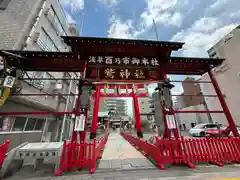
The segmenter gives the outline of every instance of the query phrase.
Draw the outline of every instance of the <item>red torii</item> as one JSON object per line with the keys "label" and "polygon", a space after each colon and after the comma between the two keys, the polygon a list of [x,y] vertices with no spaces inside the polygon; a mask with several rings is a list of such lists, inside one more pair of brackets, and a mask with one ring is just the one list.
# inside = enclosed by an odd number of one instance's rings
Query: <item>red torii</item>
{"label": "red torii", "polygon": [[[133,82],[149,83],[162,81],[166,81],[163,75],[170,74],[193,75],[201,75],[205,73],[209,73],[213,85],[216,91],[230,127],[233,132],[234,136],[239,136],[235,123],[227,106],[223,96],[215,78],[211,73],[211,69],[221,64],[225,60],[223,59],[182,57],[170,57],[172,51],[175,51],[181,49],[184,43],[174,42],[155,41],[139,40],[119,39],[84,37],[62,37],[67,45],[71,46],[72,52],[51,52],[29,51],[18,51],[6,50],[0,51],[0,55],[4,58],[9,66],[13,66],[24,71],[39,71],[80,72],[84,75],[83,78],[93,82],[121,82],[126,81],[129,83]],[[148,65],[139,67],[135,65],[119,65],[99,64],[95,63],[89,64],[87,59],[91,56],[105,56],[117,58],[123,58],[127,56],[133,58],[147,58],[157,60],[158,64],[155,66]],[[103,77],[102,70],[106,67],[115,67],[118,66],[118,69],[125,68],[129,68],[129,70],[139,68],[143,68],[146,73],[147,71],[147,77],[142,79],[132,79],[127,80],[119,79],[104,79]],[[79,91],[78,98],[78,102],[74,111],[68,112],[0,112],[0,115],[25,115],[36,114],[34,115],[51,114],[59,115],[68,114],[74,114],[78,116],[80,113],[80,102],[79,102],[81,93]],[[76,141],[76,136],[72,136],[72,141]],[[165,131],[168,131],[168,127],[165,127]],[[80,134],[86,132],[86,129],[84,132],[80,132]],[[96,91],[100,91],[98,87]],[[83,79],[79,79],[80,82]]]}
{"label": "red torii", "polygon": [[91,137],[89,138],[93,138],[97,135],[96,134],[98,119],[98,114],[99,110],[100,98],[108,97],[117,98],[125,97],[129,97],[133,98],[134,111],[136,127],[137,131],[139,137],[142,137],[142,131],[141,124],[140,111],[139,107],[138,98],[144,97],[148,97],[149,96],[148,92],[138,93],[134,92],[141,88],[145,88],[145,85],[143,84],[136,84],[136,86],[135,86],[132,84],[121,85],[117,84],[107,84],[107,85],[109,89],[119,87],[117,88],[128,89],[132,88],[131,89],[132,92],[128,93],[117,94],[115,93],[103,93],[102,94],[101,89],[106,88],[106,85],[97,85],[96,88],[96,92],[93,93],[92,96],[94,99],[94,103],[93,114],[91,130]]}

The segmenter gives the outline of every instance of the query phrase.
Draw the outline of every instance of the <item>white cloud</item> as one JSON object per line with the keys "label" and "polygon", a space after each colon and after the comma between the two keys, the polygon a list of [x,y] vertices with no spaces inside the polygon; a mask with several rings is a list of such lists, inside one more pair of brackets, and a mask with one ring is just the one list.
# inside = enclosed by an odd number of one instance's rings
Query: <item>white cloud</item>
{"label": "white cloud", "polygon": [[[153,19],[154,19],[156,23],[173,25],[176,26],[181,26],[183,18],[183,15],[181,11],[180,10],[182,7],[179,0],[148,0],[147,2],[146,0],[147,6],[147,7],[144,12],[140,15],[142,27],[147,28],[151,27],[153,23]],[[185,0],[184,2],[186,3],[187,1]]]}
{"label": "white cloud", "polygon": [[[133,26],[133,22],[132,20],[122,21],[118,18],[113,21],[108,32],[110,37],[120,37],[135,38],[139,35],[145,32],[150,29],[153,25],[153,20],[155,20],[156,24],[166,24],[175,26],[179,26],[178,27],[182,24],[183,16],[181,12],[177,10],[182,8],[182,4],[179,3],[180,0],[146,0],[147,6],[147,7],[142,13],[139,20],[138,24],[135,26]],[[186,5],[189,0],[184,0],[183,1]],[[106,1],[104,0],[97,0],[100,1]]]}
{"label": "white cloud", "polygon": [[[203,17],[195,21],[190,27],[180,31],[172,37],[171,41],[179,41],[186,42],[183,49],[183,55],[188,56],[196,56],[201,57],[208,56],[207,51],[210,48],[237,26],[233,22],[233,17],[236,24],[240,19],[240,12],[239,14],[240,3],[233,0],[218,0],[208,8],[204,12]],[[233,1],[235,3],[233,6]]]}
{"label": "white cloud", "polygon": [[108,36],[111,38],[117,38],[130,39],[135,37],[133,31],[133,21],[131,20],[130,19],[123,22],[121,19],[114,16],[112,16],[110,20],[111,25],[108,31]]}
{"label": "white cloud", "polygon": [[120,3],[120,0],[96,0],[101,3],[107,7],[109,8],[115,6]]}
{"label": "white cloud", "polygon": [[84,9],[84,0],[60,0],[60,3],[66,8],[70,8],[72,12],[76,12],[80,10]]}
{"label": "white cloud", "polygon": [[218,0],[214,2],[210,7],[210,9],[214,9],[223,8],[224,6],[225,5],[232,1],[233,0]]}
{"label": "white cloud", "polygon": [[221,27],[222,23],[223,22],[219,19],[215,17],[204,17],[200,19],[194,23],[192,28],[190,28],[194,31],[209,32],[210,32],[217,29],[217,28]]}
{"label": "white cloud", "polygon": [[[233,29],[235,28],[235,25],[231,24],[227,25],[225,25],[213,30],[210,32],[206,32],[205,29],[200,28],[196,30],[196,26],[194,26],[188,29],[182,31],[175,34],[171,40],[172,41],[179,41],[184,42],[186,43],[183,48],[183,55],[188,56],[195,56],[202,57],[207,56],[207,50],[211,47],[227,34]],[[197,24],[198,22],[194,23]]]}

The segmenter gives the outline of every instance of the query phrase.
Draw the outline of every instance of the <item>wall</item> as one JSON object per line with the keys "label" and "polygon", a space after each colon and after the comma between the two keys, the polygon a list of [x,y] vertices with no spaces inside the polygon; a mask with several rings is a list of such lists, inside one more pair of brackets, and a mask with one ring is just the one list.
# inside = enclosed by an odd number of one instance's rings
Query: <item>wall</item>
{"label": "wall", "polygon": [[[62,39],[61,39],[60,35],[57,34],[57,32],[50,19],[52,18],[50,14],[51,13],[45,14],[43,13],[52,5],[58,16],[59,17],[61,17],[62,10],[58,1],[56,0],[47,0],[47,3],[43,10],[43,12],[40,17],[37,25],[34,29],[35,32],[39,32],[40,33],[42,28],[44,28],[55,44],[60,51],[69,51],[68,47],[64,44]],[[31,38],[28,42],[26,49],[29,50],[41,50],[37,43],[34,43]],[[65,19],[61,21],[65,22],[63,27],[66,32],[66,34],[70,35],[70,33],[68,29],[68,26],[66,22],[66,17],[63,14],[63,16]],[[57,77],[57,75],[62,76],[58,74],[60,73],[56,73],[53,75]]]}
{"label": "wall", "polygon": [[25,142],[40,142],[42,134],[42,132],[40,131],[32,131],[34,132],[28,131],[30,132],[0,132],[0,144],[1,144],[6,140],[10,140],[10,145],[9,150]]}
{"label": "wall", "polygon": [[[215,76],[220,88],[225,95],[225,99],[227,104],[234,119],[237,125],[240,125],[240,115],[239,110],[240,98],[239,94],[240,90],[240,68],[239,70],[240,64],[239,58],[240,52],[240,29],[238,28],[231,32],[227,35],[213,47],[208,51],[210,56],[214,56],[220,58],[224,58],[226,59],[223,64],[218,67],[214,69],[213,73]],[[222,118],[214,117],[216,119],[220,119],[224,124],[228,124],[227,120]],[[216,106],[215,104],[218,104],[218,103],[216,99],[214,103],[208,104],[213,107]],[[209,79],[207,74],[202,77],[205,79]],[[205,92],[212,91],[206,88],[205,88]],[[217,105],[217,107],[218,109],[219,105]]]}
{"label": "wall", "polygon": [[[11,1],[5,10],[0,10],[0,49],[12,49],[36,51],[40,51],[42,50],[38,44],[33,40],[34,34],[40,32],[43,27],[54,43],[59,51],[69,51],[69,48],[64,44],[60,34],[57,33],[56,28],[50,20],[50,14],[45,13],[48,8],[52,5],[56,13],[61,19],[63,23],[63,27],[67,35],[70,35],[66,21],[66,17],[62,14],[62,10],[58,1],[59,0],[11,0]],[[2,107],[1,106],[1,111],[9,112],[16,111],[54,111],[59,108],[59,111],[64,111],[66,102],[61,102],[56,99],[49,96],[45,96],[25,97],[27,96],[15,98],[15,97],[10,98],[8,102]],[[46,93],[46,91],[42,91],[38,88],[34,87],[23,81],[21,83],[23,87],[22,93],[27,94],[34,94],[32,93],[42,94]],[[64,74],[59,72],[50,72],[49,74],[56,78],[62,78]],[[31,135],[36,137],[30,137],[30,141],[39,141],[38,137],[35,133]],[[68,90],[68,86],[66,83],[62,85],[64,87],[63,91],[65,94]],[[57,118],[49,114],[49,116],[45,116],[52,120]],[[76,93],[75,92],[76,83],[72,88],[72,92]],[[53,93],[51,88],[47,90],[47,93]],[[68,110],[72,110],[72,106],[70,104]],[[26,141],[25,136],[21,138]],[[41,11],[41,6],[43,8]]]}
{"label": "wall", "polygon": [[[222,110],[222,107],[220,103],[218,98],[208,97],[204,97],[205,99],[205,101],[209,110]],[[219,113],[212,113],[211,115],[213,122],[217,122],[221,124],[228,125],[228,122],[226,118],[225,114]],[[216,93],[212,85],[213,84],[201,84],[201,87],[203,94],[208,95],[216,95]],[[201,81],[210,81],[208,74],[205,74],[201,77]],[[227,80],[223,77],[220,77],[223,75],[219,74],[216,77],[217,81],[224,83],[221,81]],[[224,88],[220,87],[222,91],[223,94],[226,94],[224,90],[226,89],[226,87]],[[227,99],[225,97],[225,99],[227,103]],[[232,109],[229,110],[232,111]]]}
{"label": "wall", "polygon": [[21,39],[21,35],[25,30],[26,32],[26,28],[29,24],[29,21],[34,14],[35,14],[37,6],[43,1],[41,0],[11,0],[11,2],[10,2],[5,10],[0,10],[0,49],[15,49],[14,45]]}

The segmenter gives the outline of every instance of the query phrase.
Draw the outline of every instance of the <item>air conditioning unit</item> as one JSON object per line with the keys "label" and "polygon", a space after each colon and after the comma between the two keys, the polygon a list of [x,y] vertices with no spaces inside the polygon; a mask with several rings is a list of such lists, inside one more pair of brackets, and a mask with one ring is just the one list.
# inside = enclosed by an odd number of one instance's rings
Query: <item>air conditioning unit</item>
{"label": "air conditioning unit", "polygon": [[50,10],[50,8],[46,8],[43,13],[43,14],[47,16]]}
{"label": "air conditioning unit", "polygon": [[38,41],[40,34],[39,32],[35,32],[32,36],[32,40],[34,44],[35,43]]}

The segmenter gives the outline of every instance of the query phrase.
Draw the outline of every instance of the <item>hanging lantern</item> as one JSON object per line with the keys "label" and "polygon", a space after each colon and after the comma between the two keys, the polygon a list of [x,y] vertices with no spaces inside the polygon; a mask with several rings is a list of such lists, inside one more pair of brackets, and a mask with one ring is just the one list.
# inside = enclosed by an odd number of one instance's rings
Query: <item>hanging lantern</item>
{"label": "hanging lantern", "polygon": [[133,83],[132,87],[133,93],[136,93],[136,87]]}
{"label": "hanging lantern", "polygon": [[148,85],[146,84],[144,84],[144,88],[146,91],[148,95],[149,96],[150,96],[149,89],[148,90]]}
{"label": "hanging lantern", "polygon": [[117,87],[117,93],[119,96],[120,93],[121,88],[120,90],[120,88],[122,87],[118,86]]}
{"label": "hanging lantern", "polygon": [[138,91],[138,85],[134,85],[135,89],[136,90],[134,90],[137,95]]}
{"label": "hanging lantern", "polygon": [[117,95],[118,95],[118,89],[117,85],[115,85],[114,90],[114,94]]}
{"label": "hanging lantern", "polygon": [[108,88],[108,84],[105,84],[104,87],[104,94],[107,94]]}

